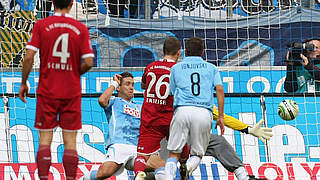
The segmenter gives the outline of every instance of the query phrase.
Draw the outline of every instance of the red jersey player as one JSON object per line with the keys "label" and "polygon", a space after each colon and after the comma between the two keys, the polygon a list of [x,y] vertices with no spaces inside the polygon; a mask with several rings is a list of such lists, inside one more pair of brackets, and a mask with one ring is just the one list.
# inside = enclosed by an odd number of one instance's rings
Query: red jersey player
{"label": "red jersey player", "polygon": [[[146,167],[146,162],[152,154],[157,153],[160,148],[160,141],[164,138],[169,136],[169,130],[170,124],[173,114],[173,96],[169,94],[169,80],[171,67],[176,64],[181,52],[180,53],[181,44],[179,40],[173,37],[170,37],[165,40],[163,48],[164,58],[158,61],[154,61],[147,66],[142,77],[141,88],[145,90],[144,100],[141,112],[141,119],[140,132],[137,150],[138,156],[135,160],[134,167],[134,171],[136,175],[136,180],[144,179],[145,175],[144,171]],[[161,169],[160,168],[154,172],[156,177],[160,174]],[[163,167],[165,163],[163,160]]]}
{"label": "red jersey player", "polygon": [[[51,163],[51,156],[50,147],[53,135],[53,130],[59,125],[63,130],[64,149],[63,164],[65,171],[66,179],[75,179],[78,161],[78,157],[76,149],[76,140],[77,130],[81,129],[81,94],[80,75],[88,71],[93,65],[93,60],[94,54],[91,47],[88,29],[85,25],[74,19],[69,15],[72,5],[72,0],[54,0],[55,11],[54,15],[38,21],[34,26],[31,38],[26,47],[27,50],[24,59],[22,74],[22,81],[19,94],[20,99],[26,103],[25,97],[28,92],[28,88],[26,82],[33,65],[34,57],[35,53],[40,49],[40,74],[37,92],[37,100],[35,128],[39,129],[39,147],[37,155],[37,160],[38,172],[40,180],[44,180],[48,179],[48,174]],[[59,114],[59,120],[56,119]]]}

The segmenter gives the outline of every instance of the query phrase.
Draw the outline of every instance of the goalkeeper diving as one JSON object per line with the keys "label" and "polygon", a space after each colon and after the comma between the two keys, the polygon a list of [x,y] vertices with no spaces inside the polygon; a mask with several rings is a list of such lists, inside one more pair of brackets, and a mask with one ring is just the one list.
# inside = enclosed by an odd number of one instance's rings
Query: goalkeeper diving
{"label": "goalkeeper diving", "polygon": [[[272,129],[270,128],[265,127],[261,127],[264,122],[264,120],[262,119],[255,125],[252,127],[231,116],[224,114],[224,117],[225,125],[230,128],[234,130],[237,130],[244,133],[253,135],[253,136],[257,137],[264,143],[272,137]],[[213,120],[215,120],[215,122],[218,118],[218,112],[217,107],[214,106],[213,109]]]}
{"label": "goalkeeper diving", "polygon": [[[224,167],[229,171],[234,173],[238,180],[258,180],[253,175],[249,176],[245,168],[243,163],[236,152],[235,152],[233,148],[227,141],[223,136],[219,136],[211,133],[209,144],[206,151],[205,156],[212,156],[219,160]],[[248,134],[250,134],[258,138],[264,143],[268,140],[273,136],[271,128],[261,127],[265,120],[261,120],[256,124],[252,127],[231,116],[224,114],[224,122],[225,126],[238,131]],[[213,120],[218,120],[218,110],[214,105],[213,110]],[[184,177],[183,172],[183,168],[181,168],[180,172]]]}

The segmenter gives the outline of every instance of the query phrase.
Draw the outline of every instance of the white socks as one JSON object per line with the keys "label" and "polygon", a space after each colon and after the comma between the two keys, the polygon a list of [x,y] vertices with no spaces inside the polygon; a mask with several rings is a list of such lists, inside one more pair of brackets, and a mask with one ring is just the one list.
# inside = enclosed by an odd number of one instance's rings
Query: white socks
{"label": "white socks", "polygon": [[178,163],[177,159],[173,158],[168,158],[165,165],[165,172],[166,178],[164,179],[169,180],[174,180],[174,179],[176,175],[177,167],[177,161]]}
{"label": "white socks", "polygon": [[246,170],[242,165],[241,167],[237,168],[234,172],[234,173],[238,180],[248,180],[249,178],[248,174]]}
{"label": "white socks", "polygon": [[161,167],[155,170],[155,179],[158,180],[166,180],[165,167]]}
{"label": "white socks", "polygon": [[186,165],[187,169],[189,174],[187,175],[191,175],[194,170],[199,166],[201,159],[200,157],[196,156],[192,156],[187,160]]}

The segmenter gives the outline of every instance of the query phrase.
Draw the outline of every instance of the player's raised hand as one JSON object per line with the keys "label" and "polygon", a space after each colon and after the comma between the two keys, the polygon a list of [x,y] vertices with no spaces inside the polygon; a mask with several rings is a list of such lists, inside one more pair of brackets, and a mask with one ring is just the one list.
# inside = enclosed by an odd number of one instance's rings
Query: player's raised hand
{"label": "player's raised hand", "polygon": [[21,84],[20,90],[19,93],[19,97],[25,104],[26,102],[25,98],[28,93],[29,88],[28,87],[26,84]]}
{"label": "player's raised hand", "polygon": [[257,137],[264,143],[265,143],[267,139],[268,140],[273,136],[272,131],[272,129],[270,128],[265,127],[261,127],[264,122],[264,119],[261,119],[257,124],[252,127],[248,127],[248,133],[253,135],[253,136]]}
{"label": "player's raised hand", "polygon": [[113,76],[113,80],[117,82],[119,84],[120,84],[120,80],[122,76],[118,74],[116,74]]}
{"label": "player's raised hand", "polygon": [[225,130],[224,123],[224,117],[222,116],[223,117],[219,116],[218,121],[217,119],[215,128],[216,130],[219,125],[221,131],[221,135],[223,135]]}

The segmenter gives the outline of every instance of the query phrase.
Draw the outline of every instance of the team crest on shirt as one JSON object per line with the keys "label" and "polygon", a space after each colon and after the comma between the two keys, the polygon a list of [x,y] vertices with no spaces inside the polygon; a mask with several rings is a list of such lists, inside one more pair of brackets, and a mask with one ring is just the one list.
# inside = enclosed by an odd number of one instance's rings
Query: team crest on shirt
{"label": "team crest on shirt", "polygon": [[124,113],[131,115],[137,118],[140,118],[140,113],[138,109],[136,109],[132,108],[127,105],[124,105]]}

